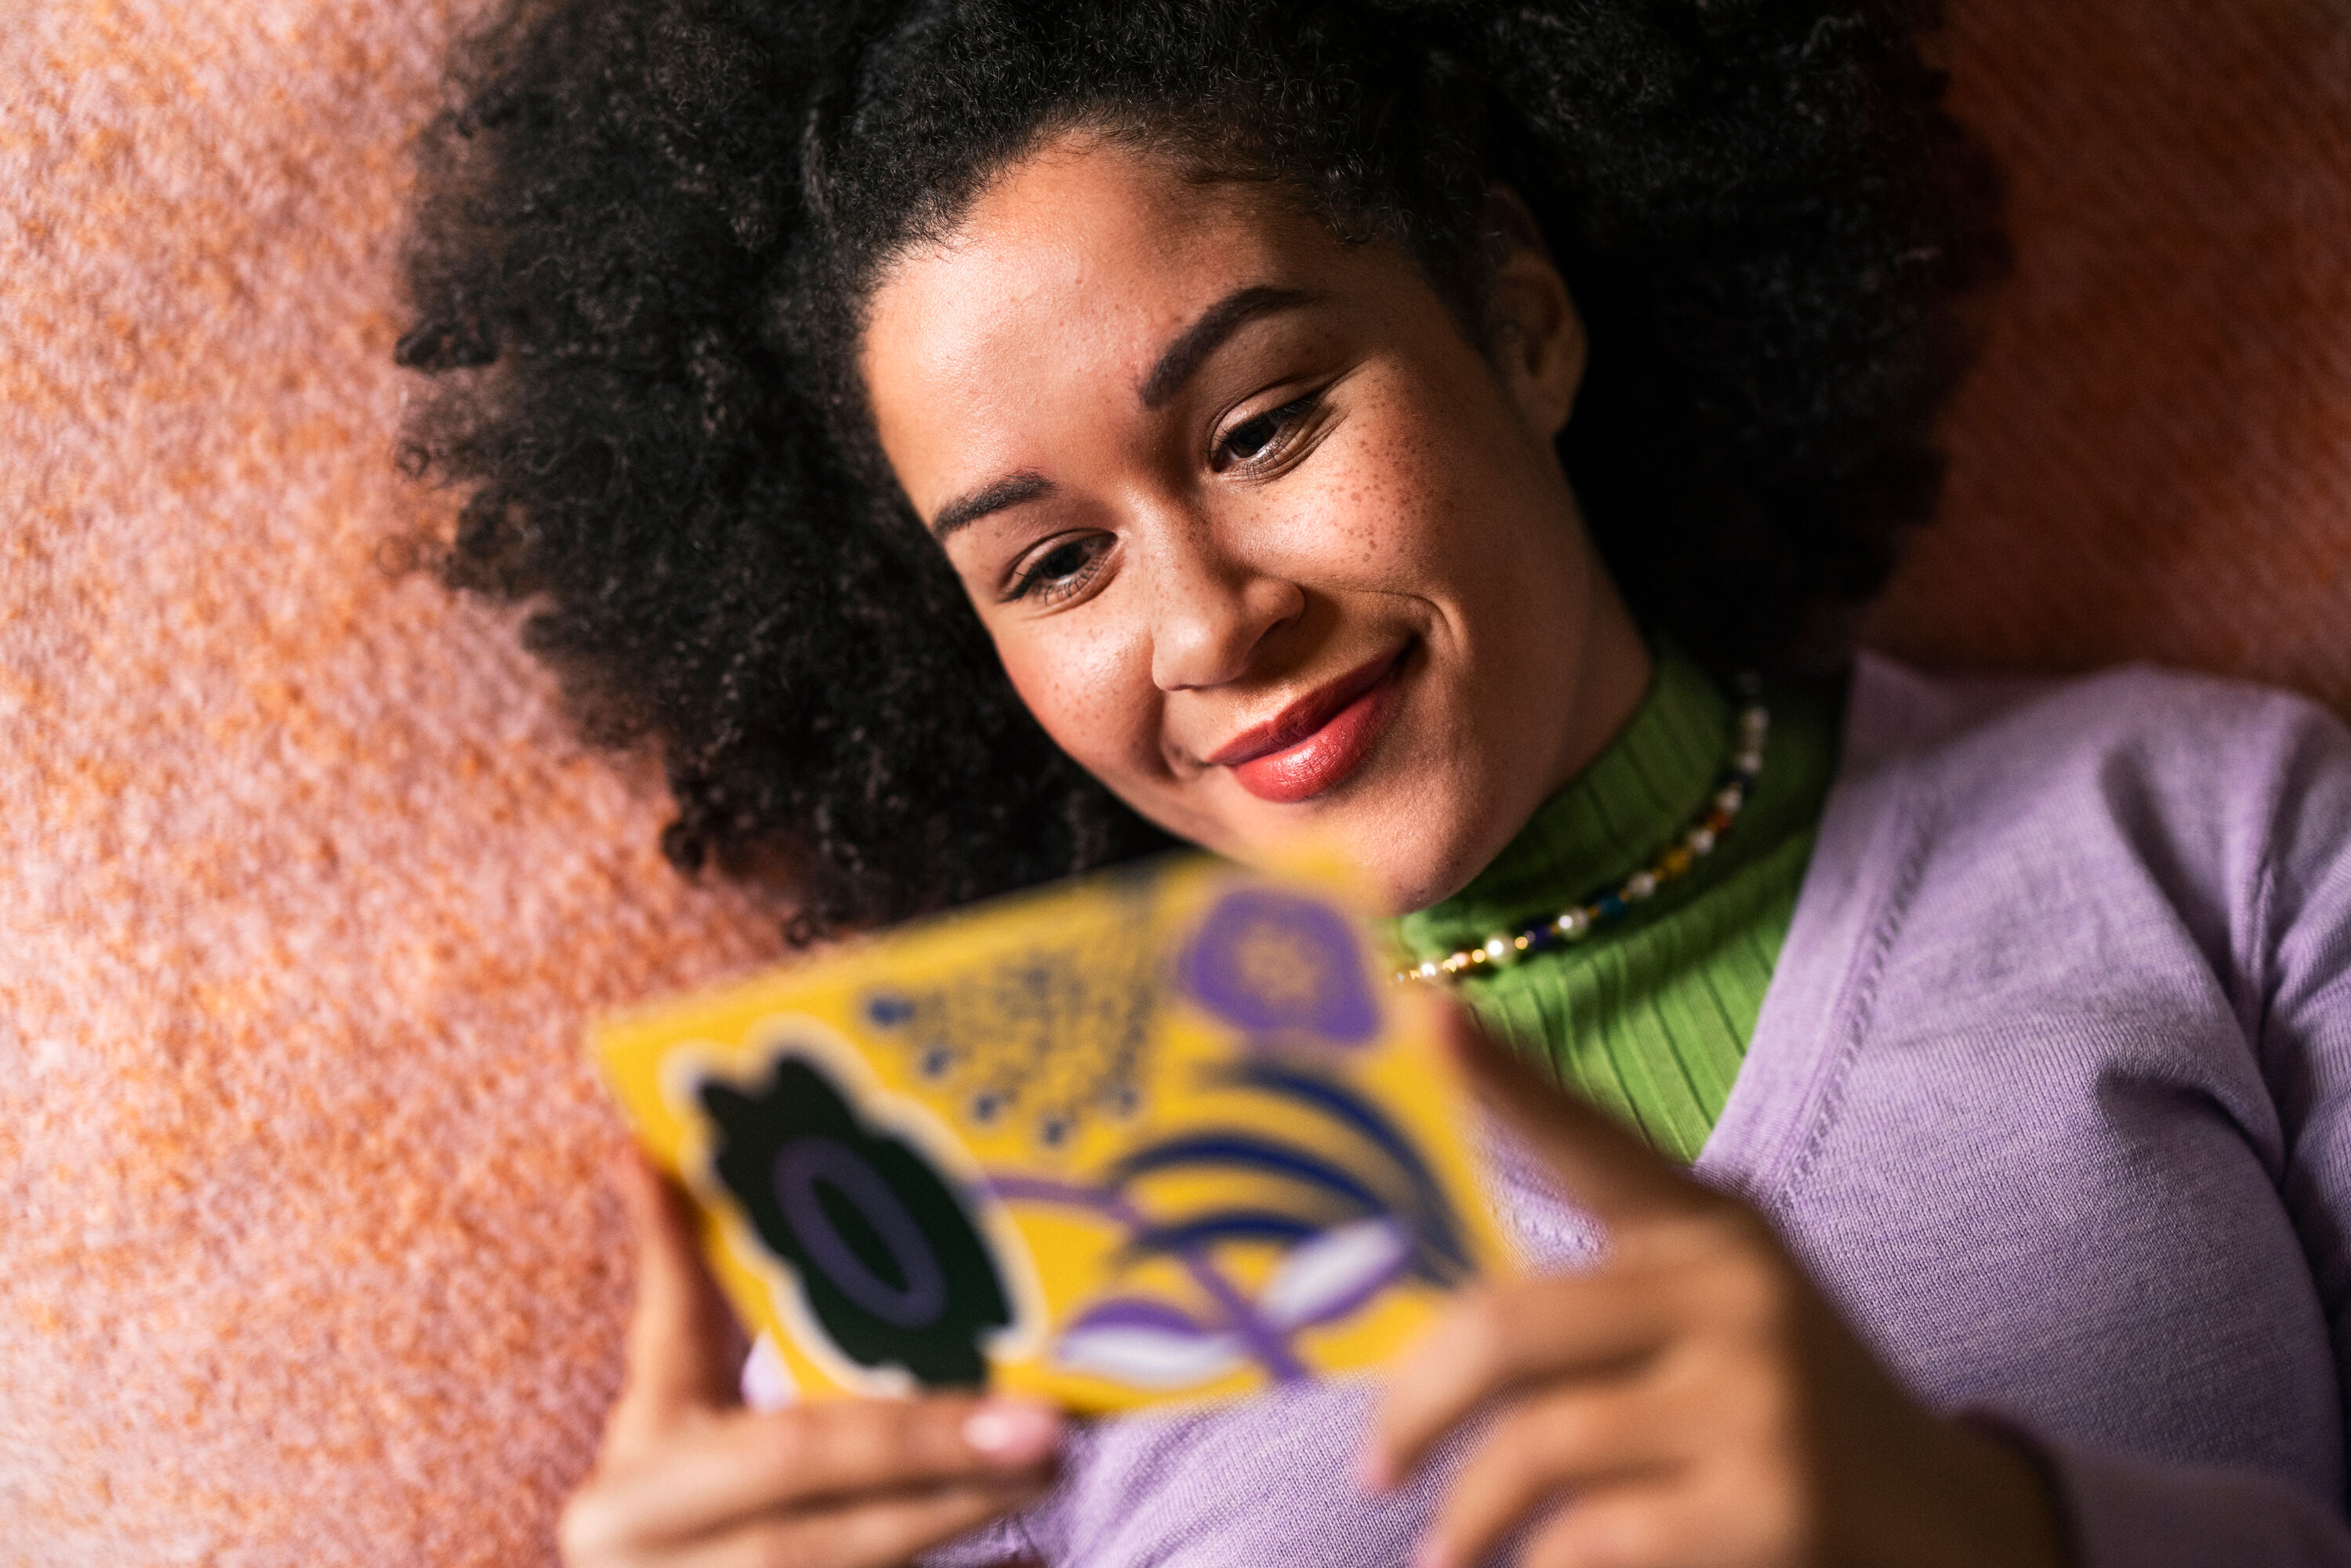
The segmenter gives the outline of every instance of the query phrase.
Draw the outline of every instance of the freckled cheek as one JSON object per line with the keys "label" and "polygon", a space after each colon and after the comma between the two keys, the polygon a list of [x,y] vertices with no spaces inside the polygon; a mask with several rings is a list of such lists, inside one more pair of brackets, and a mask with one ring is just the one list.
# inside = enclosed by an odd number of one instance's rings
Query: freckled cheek
{"label": "freckled cheek", "polygon": [[1447,465],[1438,462],[1429,431],[1443,421],[1405,397],[1391,393],[1367,402],[1350,422],[1338,449],[1324,455],[1327,479],[1300,520],[1301,541],[1311,542],[1349,584],[1421,596],[1439,580],[1430,570],[1444,564],[1447,540],[1458,537],[1468,500]]}
{"label": "freckled cheek", "polygon": [[1154,779],[1164,772],[1159,742],[1160,695],[1151,681],[1147,644],[1106,627],[1048,623],[997,637],[999,655],[1020,699],[1057,744],[1098,778],[1115,788]]}

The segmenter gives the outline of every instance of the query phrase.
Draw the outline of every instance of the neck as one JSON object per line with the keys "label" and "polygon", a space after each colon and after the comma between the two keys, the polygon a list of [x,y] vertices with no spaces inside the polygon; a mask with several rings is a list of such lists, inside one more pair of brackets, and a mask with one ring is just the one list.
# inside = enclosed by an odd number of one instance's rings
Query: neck
{"label": "neck", "polygon": [[1579,776],[1630,721],[1649,692],[1656,673],[1653,656],[1612,578],[1586,540],[1592,601],[1583,621],[1578,668],[1580,674],[1572,709],[1573,716],[1547,778],[1542,798],[1547,799]]}

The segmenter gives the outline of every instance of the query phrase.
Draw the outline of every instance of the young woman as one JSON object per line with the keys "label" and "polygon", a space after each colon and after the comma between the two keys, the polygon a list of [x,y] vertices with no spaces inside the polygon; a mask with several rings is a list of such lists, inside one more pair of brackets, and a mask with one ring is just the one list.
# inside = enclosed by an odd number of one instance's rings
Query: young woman
{"label": "young woman", "polygon": [[2351,737],[2292,698],[2148,672],[2052,685],[1941,682],[1837,653],[1841,612],[1872,592],[1936,491],[1928,428],[1960,355],[1957,301],[1998,267],[1978,163],[1944,117],[1898,6],[1723,1],[796,5],[740,0],[526,3],[475,45],[424,187],[406,360],[442,377],[414,455],[470,489],[449,577],[538,607],[529,630],[601,736],[659,746],[679,804],[673,858],[791,877],[809,936],[975,897],[1182,840],[1255,861],[1311,832],[1358,862],[1426,983],[1454,985],[1518,1056],[1462,1026],[1459,1058],[1499,1112],[1493,1198],[1539,1268],[1467,1298],[1385,1380],[1085,1427],[1003,1398],[741,1408],[725,1313],[668,1191],[629,1178],[643,1249],[628,1386],[563,1531],[571,1563],[1186,1563],[1706,1564],[2348,1563],[2338,1369],[2351,1297]]}

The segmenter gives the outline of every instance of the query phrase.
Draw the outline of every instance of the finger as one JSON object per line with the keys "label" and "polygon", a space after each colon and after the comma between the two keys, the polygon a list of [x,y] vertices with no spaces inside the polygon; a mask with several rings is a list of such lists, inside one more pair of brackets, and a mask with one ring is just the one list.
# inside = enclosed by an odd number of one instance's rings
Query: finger
{"label": "finger", "polygon": [[1429,1528],[1416,1568],[1466,1568],[1485,1560],[1508,1532],[1566,1490],[1588,1500],[1604,1488],[1635,1479],[1650,1482],[1680,1467],[1690,1447],[1690,1431],[1677,1411],[1648,1385],[1622,1383],[1597,1389],[1580,1387],[1548,1396],[1536,1395],[1509,1410],[1484,1436],[1461,1467]]}
{"label": "finger", "polygon": [[1042,1477],[962,1482],[852,1506],[767,1521],[664,1556],[665,1568],[896,1568],[918,1553],[1034,1500],[1045,1488]]}
{"label": "finger", "polygon": [[616,1166],[615,1176],[636,1238],[636,1301],[627,1337],[627,1371],[623,1390],[607,1426],[606,1456],[622,1458],[678,1426],[690,1416],[728,1409],[738,1404],[737,1341],[741,1337],[722,1293],[701,1258],[695,1239],[688,1198],[632,1149]]}
{"label": "finger", "polygon": [[1529,1382],[1623,1377],[1664,1346],[1676,1332],[1675,1313],[1646,1275],[1604,1273],[1586,1276],[1550,1276],[1506,1282],[1465,1293],[1403,1354],[1384,1390],[1360,1471],[1367,1487],[1383,1490],[1419,1464],[1428,1449],[1485,1400]]}
{"label": "finger", "polygon": [[1440,1008],[1443,1037],[1449,1054],[1485,1104],[1526,1141],[1564,1181],[1573,1197],[1604,1225],[1612,1226],[1654,1215],[1684,1213],[1714,1206],[1720,1199],[1602,1112],[1531,1070],[1513,1052],[1492,1040],[1462,1009],[1450,1005]]}
{"label": "finger", "polygon": [[1520,1568],[1672,1568],[1693,1563],[1752,1560],[1741,1549],[1743,1531],[1721,1532],[1710,1528],[1707,1512],[1691,1505],[1686,1490],[1672,1477],[1633,1480],[1571,1500],[1531,1531],[1520,1553]]}
{"label": "finger", "polygon": [[566,1522],[581,1545],[691,1540],[764,1513],[837,1506],[851,1498],[953,1483],[997,1484],[1041,1472],[1061,1444],[1062,1423],[1051,1407],[1023,1399],[945,1396],[917,1400],[841,1400],[813,1403],[770,1414],[742,1412],[675,1435],[639,1463],[617,1469],[574,1505],[578,1517]]}

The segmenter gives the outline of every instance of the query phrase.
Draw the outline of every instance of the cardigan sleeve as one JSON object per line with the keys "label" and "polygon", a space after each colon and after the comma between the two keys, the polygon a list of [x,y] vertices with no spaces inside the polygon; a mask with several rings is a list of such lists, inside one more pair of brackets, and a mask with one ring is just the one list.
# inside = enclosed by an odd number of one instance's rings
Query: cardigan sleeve
{"label": "cardigan sleeve", "polygon": [[[2236,764],[2269,772],[2264,841],[2247,908],[2240,910],[2239,983],[2242,1011],[2282,1132],[2282,1167],[2273,1174],[2312,1271],[2332,1340],[2339,1391],[2351,1363],[2351,731],[2325,711],[2295,699],[2271,698],[2283,723]],[[2291,1483],[2246,1470],[2187,1467],[2084,1448],[2044,1439],[2039,1441],[2070,1522],[2078,1568],[2351,1568],[2351,1532],[2342,1497],[2325,1500]]]}
{"label": "cardigan sleeve", "polygon": [[2310,1263],[2335,1348],[2338,1386],[2351,1406],[2351,729],[2314,708],[2301,728],[2284,770],[2270,852],[2264,858],[2260,909],[2267,962],[2257,1034],[2262,1073],[2279,1111],[2285,1158],[2279,1188]]}
{"label": "cardigan sleeve", "polygon": [[2291,1483],[2246,1470],[2178,1465],[2042,1441],[2038,1445],[2053,1473],[2071,1538],[2074,1568],[2351,1568],[2351,1531],[2338,1512]]}

